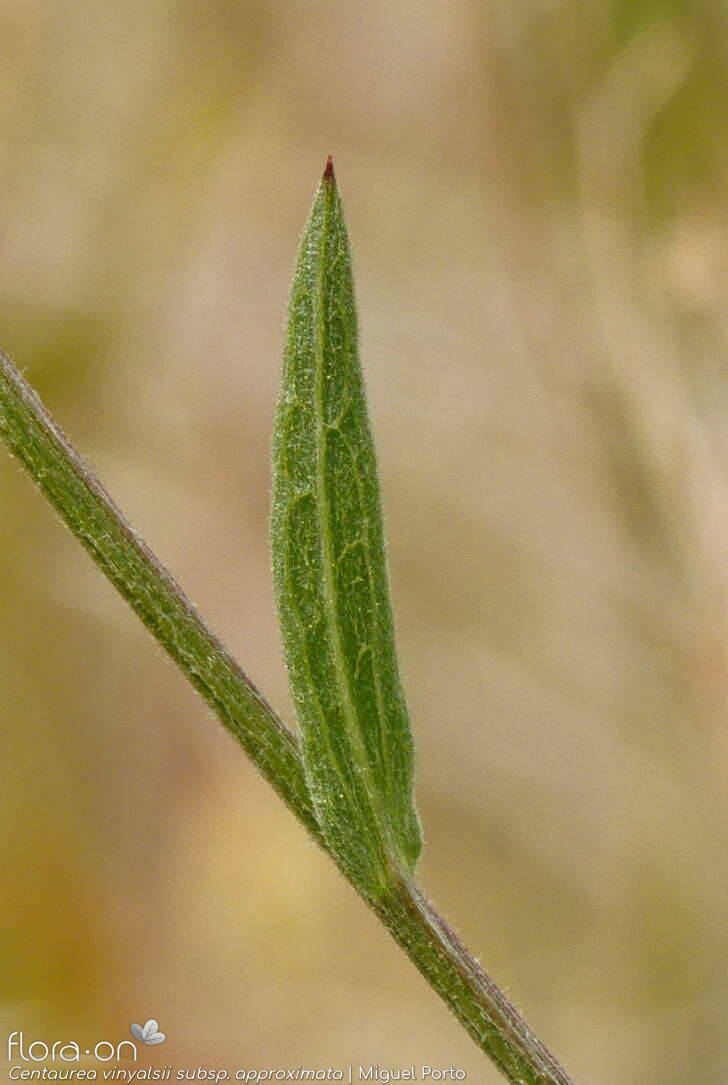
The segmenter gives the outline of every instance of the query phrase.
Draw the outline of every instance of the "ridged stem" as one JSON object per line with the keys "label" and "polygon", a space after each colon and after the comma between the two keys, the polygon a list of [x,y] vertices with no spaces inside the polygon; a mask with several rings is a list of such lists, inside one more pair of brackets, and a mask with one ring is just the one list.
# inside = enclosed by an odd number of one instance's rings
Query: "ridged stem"
{"label": "ridged stem", "polygon": [[[312,836],[326,850],[305,779],[297,737],[284,725],[165,568],[136,532],[4,352],[0,351],[0,436],[74,535],[229,731],[239,741],[252,761]],[[404,878],[384,899],[366,901],[485,1054],[514,1085],[574,1085],[529,1028],[527,1023],[427,901],[418,886]]]}

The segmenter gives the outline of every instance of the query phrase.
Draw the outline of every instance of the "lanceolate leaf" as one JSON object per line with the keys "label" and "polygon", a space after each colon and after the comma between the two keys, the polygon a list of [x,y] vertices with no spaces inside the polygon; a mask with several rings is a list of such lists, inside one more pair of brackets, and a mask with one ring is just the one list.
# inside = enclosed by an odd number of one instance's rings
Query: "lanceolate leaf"
{"label": "lanceolate leaf", "polygon": [[[331,747],[337,756],[328,775],[341,786],[327,793],[327,771],[314,760],[318,748],[328,757],[322,730],[318,743],[312,722],[307,725],[307,769],[303,765],[298,743],[208,627],[166,569],[136,533],[5,353],[0,349],[0,438],[112,583],[311,834],[331,851],[386,927],[480,1047],[514,1085],[574,1085],[505,996],[424,897],[412,878],[388,884],[395,864],[413,864],[419,845],[417,822],[410,803],[411,748],[393,654],[374,466],[355,355],[344,351],[340,322],[352,333],[353,305],[347,246],[337,201],[324,215],[320,192],[304,243],[292,303],[291,326],[276,452],[276,577],[299,704],[306,708],[307,694],[300,682],[307,672],[333,682],[325,634],[313,635],[325,618],[317,579],[323,567],[318,537],[295,506],[316,493],[306,463],[323,443],[302,424],[304,415],[312,412],[311,370],[319,343],[333,344],[333,354],[322,354],[322,382],[334,384],[333,399],[323,396],[325,427],[337,423],[342,439],[365,434],[364,451],[353,457],[352,485],[327,504],[340,521],[361,522],[362,516],[343,512],[353,501],[361,502],[367,545],[366,569],[372,572],[372,608],[361,602],[359,579],[335,609],[343,608],[340,639],[344,661],[350,660],[350,626],[362,630],[357,661],[375,652],[382,670],[369,670],[369,691],[375,674],[379,676],[378,699],[391,710],[385,729],[370,731],[366,715],[361,740],[353,743],[373,758],[372,764],[342,759],[351,743],[336,715]],[[308,721],[321,720],[321,706],[336,706],[336,686],[322,684],[320,703],[309,693]],[[316,338],[310,316],[317,311],[333,339]],[[309,594],[297,587],[291,600],[285,583],[299,572]],[[338,317],[332,287],[339,277],[343,304]],[[297,529],[296,515],[302,525],[300,548],[285,531]],[[335,375],[330,361],[338,354],[347,365]],[[156,1030],[145,1042],[161,1045],[166,1035]],[[132,1036],[144,1043],[142,1025],[132,1023]],[[316,781],[318,811],[314,809],[309,781]],[[332,844],[324,837],[319,817],[323,814]],[[340,388],[342,372],[350,386],[345,396]],[[372,701],[365,682],[362,705]],[[361,679],[364,667],[354,665],[354,677]],[[343,555],[355,552],[344,542]]]}
{"label": "lanceolate leaf", "polygon": [[328,843],[356,884],[372,897],[382,896],[397,875],[412,871],[421,847],[419,825],[412,797],[412,739],[395,653],[393,623],[385,557],[377,471],[357,347],[357,324],[349,245],[333,168],[329,160],[302,238],[290,298],[282,384],[274,434],[272,536],[274,577],[291,686],[303,735],[304,762],[320,824]]}

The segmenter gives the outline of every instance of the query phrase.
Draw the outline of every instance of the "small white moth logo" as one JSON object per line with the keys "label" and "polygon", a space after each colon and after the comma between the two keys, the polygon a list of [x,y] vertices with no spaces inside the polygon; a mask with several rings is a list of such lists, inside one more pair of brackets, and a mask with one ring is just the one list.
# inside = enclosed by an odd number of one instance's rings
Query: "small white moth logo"
{"label": "small white moth logo", "polygon": [[166,1038],[166,1034],[158,1030],[158,1022],[153,1019],[148,1019],[143,1027],[136,1023],[130,1024],[130,1030],[135,1039],[142,1043],[150,1045],[155,1045],[164,1042]]}

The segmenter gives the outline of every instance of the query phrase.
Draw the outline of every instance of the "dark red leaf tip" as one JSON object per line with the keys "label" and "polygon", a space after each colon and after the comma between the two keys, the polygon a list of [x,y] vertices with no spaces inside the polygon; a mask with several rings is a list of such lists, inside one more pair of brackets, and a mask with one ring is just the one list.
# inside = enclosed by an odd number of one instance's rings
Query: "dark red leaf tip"
{"label": "dark red leaf tip", "polygon": [[332,156],[328,155],[325,168],[323,174],[323,179],[335,180],[335,176]]}

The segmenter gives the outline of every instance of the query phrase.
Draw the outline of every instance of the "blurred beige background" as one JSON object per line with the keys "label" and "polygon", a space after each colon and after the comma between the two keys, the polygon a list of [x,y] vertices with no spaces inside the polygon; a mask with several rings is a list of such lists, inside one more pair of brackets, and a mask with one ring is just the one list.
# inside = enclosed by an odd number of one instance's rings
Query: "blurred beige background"
{"label": "blurred beige background", "polygon": [[[428,892],[581,1085],[716,1085],[728,1081],[728,719],[728,307],[728,17],[722,5],[682,0],[454,0],[444,3],[123,0],[7,0],[0,8],[0,337],[116,498],[279,710],[291,721],[268,568],[269,445],[289,277],[299,235],[327,152],[334,153],[355,253],[363,353],[381,468],[401,659],[418,742],[417,787],[427,838],[422,874]],[[0,1044],[13,1028],[33,1039],[125,1039],[129,1022],[156,1017],[169,1038],[158,1057],[180,1067],[454,1064],[485,1085],[501,1080],[215,722],[10,460],[0,455],[0,662],[3,734]]]}

